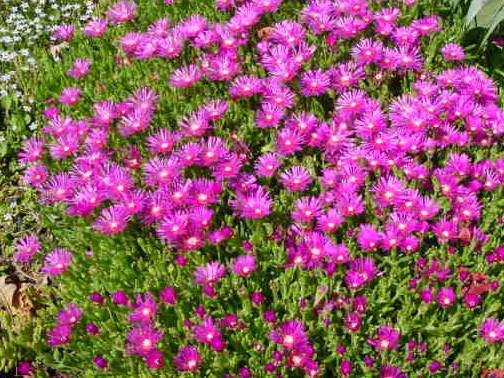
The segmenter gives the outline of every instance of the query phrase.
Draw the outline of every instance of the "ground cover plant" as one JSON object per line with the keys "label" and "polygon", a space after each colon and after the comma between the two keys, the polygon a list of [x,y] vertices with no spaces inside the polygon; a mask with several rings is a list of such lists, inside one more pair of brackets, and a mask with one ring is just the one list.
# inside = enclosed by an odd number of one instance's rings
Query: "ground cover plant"
{"label": "ground cover plant", "polygon": [[[504,123],[498,88],[484,72],[466,61],[467,54],[460,45],[462,17],[454,17],[449,6],[434,1],[290,0],[144,1],[98,2],[94,18],[83,25],[61,24],[51,32],[55,43],[67,43],[68,49],[38,52],[39,70],[32,90],[37,120],[44,126],[24,141],[18,154],[27,195],[38,200],[29,206],[33,213],[32,230],[14,238],[8,251],[29,292],[31,318],[0,351],[16,362],[18,374],[88,376],[347,376],[364,377],[477,376],[492,369],[504,369],[502,354],[504,327],[501,304],[502,220],[504,165],[500,146]],[[13,304],[1,323],[13,328],[19,314]]]}

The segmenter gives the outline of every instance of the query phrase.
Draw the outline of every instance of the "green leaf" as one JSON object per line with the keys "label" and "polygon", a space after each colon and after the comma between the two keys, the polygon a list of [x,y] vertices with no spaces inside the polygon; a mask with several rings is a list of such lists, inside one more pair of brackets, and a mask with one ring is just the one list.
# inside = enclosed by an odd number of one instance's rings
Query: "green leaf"
{"label": "green leaf", "polygon": [[500,9],[493,19],[493,21],[489,27],[489,28],[484,38],[482,43],[485,43],[497,27],[504,19],[504,4],[503,6],[502,4]]}
{"label": "green leaf", "polygon": [[467,25],[471,24],[475,18],[478,14],[488,2],[493,0],[473,0],[470,5],[469,9],[466,15],[465,20]]}

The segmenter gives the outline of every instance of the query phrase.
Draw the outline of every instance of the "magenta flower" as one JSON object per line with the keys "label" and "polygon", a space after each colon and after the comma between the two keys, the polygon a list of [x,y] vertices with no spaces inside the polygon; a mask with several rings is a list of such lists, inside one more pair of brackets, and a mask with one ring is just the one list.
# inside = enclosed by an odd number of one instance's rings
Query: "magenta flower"
{"label": "magenta flower", "polygon": [[74,188],[73,182],[68,173],[59,173],[46,180],[43,185],[40,189],[41,194],[43,203],[50,204],[67,200],[72,196]]}
{"label": "magenta flower", "polygon": [[343,223],[344,219],[337,209],[331,208],[325,213],[320,214],[317,218],[317,228],[325,232],[333,232]]}
{"label": "magenta flower", "polygon": [[322,204],[319,198],[315,197],[302,197],[295,201],[294,205],[294,209],[291,213],[291,217],[294,221],[304,223],[308,223],[320,215],[322,211]]}
{"label": "magenta flower", "polygon": [[45,182],[49,175],[46,166],[42,164],[36,164],[38,165],[33,165],[27,168],[24,173],[23,180],[26,184],[32,185],[34,187],[39,187]]}
{"label": "magenta flower", "polygon": [[20,164],[24,164],[38,161],[42,158],[44,151],[45,140],[42,138],[32,137],[23,142],[22,149],[18,154]]}
{"label": "magenta flower", "polygon": [[93,362],[97,368],[102,369],[102,370],[107,369],[108,365],[108,363],[106,359],[101,356],[96,356],[93,358]]}
{"label": "magenta flower", "polygon": [[172,287],[167,287],[160,290],[159,295],[162,301],[168,304],[175,304],[177,300],[177,294],[176,290]]}
{"label": "magenta flower", "polygon": [[204,286],[211,286],[220,281],[226,274],[226,267],[218,262],[211,262],[206,265],[198,267],[194,273],[194,281],[197,285]]}
{"label": "magenta flower", "polygon": [[200,33],[208,28],[208,21],[202,15],[195,14],[184,20],[180,28],[181,32],[185,38],[191,38],[195,37]]}
{"label": "magenta flower", "polygon": [[95,230],[104,234],[115,234],[123,231],[126,227],[128,223],[129,219],[129,215],[127,211],[123,207],[115,205],[108,208],[105,208],[101,211],[101,215],[94,221],[93,227]]}
{"label": "magenta flower", "polygon": [[367,342],[372,346],[378,350],[392,350],[398,347],[399,336],[399,332],[393,328],[386,325],[381,325],[378,330],[375,339],[368,339]]}
{"label": "magenta flower", "polygon": [[185,371],[194,372],[198,370],[201,365],[202,361],[198,348],[190,345],[189,346],[181,347],[178,351],[177,355],[172,360],[176,367],[178,371]]}
{"label": "magenta flower", "polygon": [[[73,63],[72,67],[71,67],[67,70],[67,74],[72,77],[79,79],[86,76],[90,71],[91,61],[87,59],[76,59]],[[60,101],[61,103],[61,98]]]}
{"label": "magenta flower", "polygon": [[229,92],[232,98],[236,99],[240,97],[249,97],[262,91],[262,84],[261,79],[259,79],[255,76],[237,76],[232,82],[229,88]]}
{"label": "magenta flower", "polygon": [[359,245],[363,250],[370,251],[377,249],[381,241],[382,236],[376,229],[373,225],[365,224],[360,225],[359,232],[357,240]]}
{"label": "magenta flower", "polygon": [[156,344],[161,340],[163,336],[163,332],[155,330],[150,323],[141,323],[141,324],[132,328],[127,337],[127,342],[126,349],[129,354],[136,354],[145,357],[156,348]]}
{"label": "magenta flower", "polygon": [[274,25],[273,31],[270,37],[271,40],[278,43],[286,46],[293,47],[299,45],[304,39],[305,35],[305,31],[301,25],[291,20],[287,20],[281,22]]}
{"label": "magenta flower", "polygon": [[62,24],[64,25],[58,25],[53,32],[51,38],[57,41],[69,41],[73,39],[74,33],[74,26],[72,25]]}
{"label": "magenta flower", "polygon": [[124,306],[128,305],[130,300],[129,298],[124,291],[118,290],[120,291],[113,292],[111,295],[112,302],[118,305],[124,305]]}
{"label": "magenta flower", "polygon": [[353,290],[357,289],[361,287],[365,284],[373,280],[377,273],[376,267],[372,258],[358,258],[351,261],[350,264],[350,270],[346,274],[344,280],[348,287]]}
{"label": "magenta flower", "polygon": [[92,323],[87,323],[85,327],[86,332],[94,336],[98,335],[100,333],[100,329],[99,328],[96,324]]}
{"label": "magenta flower", "polygon": [[457,224],[453,220],[449,220],[444,217],[437,222],[433,225],[432,229],[434,233],[438,238],[438,241],[442,244],[455,239],[458,235]]}
{"label": "magenta flower", "polygon": [[134,322],[145,323],[150,322],[155,316],[157,312],[157,304],[151,293],[147,292],[143,297],[139,294],[136,295],[136,302],[134,306],[134,312],[129,314],[128,317],[130,322]]}
{"label": "magenta flower", "polygon": [[[405,375],[399,367],[391,365],[385,365],[380,368],[380,373],[379,378],[403,378],[406,376]],[[407,0],[410,1],[412,0]]]}
{"label": "magenta flower", "polygon": [[54,159],[64,159],[69,156],[74,154],[78,151],[79,147],[79,136],[76,134],[68,134],[63,136],[57,137],[54,142],[49,145],[50,156]]}
{"label": "magenta flower", "polygon": [[322,94],[326,92],[331,84],[330,75],[327,73],[319,69],[316,70],[308,71],[303,74],[300,79],[301,93],[305,96],[317,96]]}
{"label": "magenta flower", "polygon": [[195,325],[193,328],[193,334],[196,339],[200,342],[204,344],[210,345],[214,350],[218,351],[222,351],[225,345],[222,336],[221,331],[217,327],[211,317],[205,316],[201,324]]}
{"label": "magenta flower", "polygon": [[64,325],[58,325],[47,332],[48,344],[53,347],[64,345],[70,343],[70,339],[72,332],[71,326],[63,324]]}
{"label": "magenta flower", "polygon": [[269,338],[274,342],[282,346],[288,350],[293,349],[301,349],[309,343],[308,338],[306,334],[305,327],[302,322],[295,320],[290,320],[283,323],[277,328],[270,333]]}
{"label": "magenta flower", "polygon": [[165,365],[165,358],[163,353],[156,349],[153,350],[149,352],[148,352],[146,356],[144,356],[144,359],[146,363],[148,369],[160,369],[164,367]]}
{"label": "magenta flower", "polygon": [[263,81],[263,102],[274,106],[282,109],[286,109],[292,108],[295,104],[295,93],[287,86],[276,80]]}
{"label": "magenta flower", "polygon": [[445,287],[438,290],[437,297],[437,301],[440,306],[446,308],[450,307],[455,303],[456,299],[456,295],[455,290],[450,285],[449,287]]}
{"label": "magenta flower", "polygon": [[135,2],[131,1],[119,1],[111,6],[107,11],[107,16],[110,21],[114,23],[120,23],[129,21],[135,18],[138,6]]}
{"label": "magenta flower", "polygon": [[306,137],[296,131],[289,128],[283,128],[277,135],[277,144],[276,148],[278,153],[285,156],[291,155],[294,153],[303,149],[303,146],[306,142]]}
{"label": "magenta flower", "polygon": [[80,319],[83,311],[74,304],[70,304],[64,309],[59,312],[57,316],[57,325],[67,325],[71,327],[75,326]]}
{"label": "magenta flower", "polygon": [[83,34],[88,37],[97,37],[101,36],[105,33],[107,26],[107,21],[103,19],[94,19],[87,22],[83,29]]}
{"label": "magenta flower", "polygon": [[236,198],[230,201],[230,203],[236,213],[242,218],[257,219],[264,218],[270,214],[273,203],[269,196],[269,194],[263,186],[259,186],[255,189],[253,189],[246,193],[240,191],[236,192]]}
{"label": "magenta flower", "polygon": [[139,107],[135,107],[126,115],[121,117],[121,120],[118,126],[118,130],[120,134],[124,137],[128,137],[137,133],[144,131],[151,125],[152,117],[152,110],[144,110]]}
{"label": "magenta flower", "polygon": [[232,264],[232,268],[231,269],[233,273],[239,276],[246,277],[256,270],[257,266],[256,265],[256,259],[254,255],[241,255],[234,260]]}
{"label": "magenta flower", "polygon": [[465,57],[464,49],[459,45],[454,43],[449,43],[447,44],[441,48],[441,52],[446,61],[460,61],[464,59]]}
{"label": "magenta flower", "polygon": [[30,377],[34,376],[35,370],[33,365],[32,362],[28,361],[23,361],[19,362],[16,368],[17,374]]}
{"label": "magenta flower", "polygon": [[255,118],[255,122],[258,128],[267,128],[277,126],[283,117],[284,117],[285,111],[284,109],[272,104],[268,103],[263,103],[260,108],[256,113]]}
{"label": "magenta flower", "polygon": [[44,264],[41,269],[41,273],[46,273],[53,277],[57,276],[61,274],[69,268],[71,262],[73,257],[71,252],[67,250],[59,248],[57,248],[45,256],[44,260]]}
{"label": "magenta flower", "polygon": [[499,322],[496,318],[490,317],[492,318],[487,318],[484,322],[479,325],[479,333],[482,338],[487,342],[491,344],[504,341],[504,322]]}
{"label": "magenta flower", "polygon": [[35,235],[28,235],[19,240],[15,245],[16,252],[13,257],[15,261],[24,263],[28,262],[39,252],[42,247],[37,236]]}
{"label": "magenta flower", "polygon": [[184,117],[178,124],[182,130],[183,134],[190,137],[199,137],[203,136],[206,132],[212,128],[207,113],[203,111],[191,114]]}
{"label": "magenta flower", "polygon": [[300,166],[293,166],[280,174],[280,180],[283,185],[289,190],[294,191],[305,191],[312,182],[312,178],[309,172],[304,167]]}
{"label": "magenta flower", "polygon": [[359,41],[352,49],[351,55],[356,61],[360,65],[364,65],[374,63],[378,63],[382,59],[382,55],[383,45],[380,40],[375,40],[366,38]]}
{"label": "magenta flower", "polygon": [[192,86],[202,78],[202,73],[196,65],[191,65],[184,67],[180,68],[173,72],[170,76],[169,82],[170,86],[175,87],[185,87]]}
{"label": "magenta flower", "polygon": [[356,313],[354,312],[348,312],[343,319],[345,327],[351,332],[356,332],[360,329],[362,321],[361,317]]}

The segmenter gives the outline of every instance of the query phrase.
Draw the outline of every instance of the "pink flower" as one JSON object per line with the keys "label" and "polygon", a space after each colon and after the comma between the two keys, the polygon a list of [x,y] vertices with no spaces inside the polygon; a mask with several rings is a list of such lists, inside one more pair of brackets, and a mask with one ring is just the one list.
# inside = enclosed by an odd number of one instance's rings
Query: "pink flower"
{"label": "pink flower", "polygon": [[495,344],[495,343],[504,341],[504,322],[499,322],[496,318],[490,317],[492,318],[487,318],[484,322],[480,324],[479,329],[479,333],[482,338],[487,342],[491,344]]}
{"label": "pink flower", "polygon": [[25,263],[30,261],[34,256],[36,254],[40,251],[41,245],[37,236],[35,235],[29,235],[24,237],[17,242],[15,246],[16,252],[13,257],[15,261]]}
{"label": "pink flower", "polygon": [[36,137],[32,137],[23,142],[21,151],[18,153],[19,161],[22,164],[30,163],[35,162],[41,159],[44,153],[45,139]]}
{"label": "pink flower", "polygon": [[226,274],[226,267],[218,262],[211,262],[206,265],[198,267],[194,273],[194,281],[197,285],[206,286],[211,286],[220,281]]}
{"label": "pink flower", "polygon": [[455,303],[456,299],[456,295],[455,291],[452,287],[448,286],[450,287],[445,287],[438,290],[437,297],[437,301],[440,306],[446,308],[450,307]]}
{"label": "pink flower", "polygon": [[312,182],[312,178],[309,172],[302,166],[294,166],[280,174],[280,180],[283,185],[289,190],[294,191],[305,191]]}
{"label": "pink flower", "polygon": [[168,304],[175,304],[177,300],[177,294],[176,290],[172,287],[166,287],[159,292],[159,295],[162,301]]}
{"label": "pink flower", "polygon": [[184,347],[179,348],[177,355],[173,358],[173,362],[175,365],[178,371],[186,371],[193,372],[199,369],[202,362],[201,356],[197,347],[189,345]]}
{"label": "pink flower", "polygon": [[103,19],[95,19],[88,21],[88,23],[84,26],[83,30],[83,34],[87,36],[88,37],[98,37],[104,34],[106,30],[107,26],[107,21]]}
{"label": "pink flower", "polygon": [[465,57],[464,49],[459,45],[454,43],[449,43],[442,47],[441,52],[444,58],[448,61],[459,61],[464,59]]}
{"label": "pink flower", "polygon": [[399,336],[399,332],[393,328],[386,325],[381,325],[378,330],[375,339],[368,339],[367,341],[370,345],[379,350],[392,350],[398,347]]}
{"label": "pink flower", "polygon": [[300,79],[301,93],[305,96],[317,96],[325,93],[328,89],[331,83],[329,74],[318,69],[316,70],[308,71],[303,74]]}
{"label": "pink flower", "polygon": [[240,217],[245,218],[259,219],[267,216],[270,214],[273,203],[269,196],[269,194],[264,187],[260,186],[255,189],[253,189],[246,193],[239,191],[236,194],[236,199],[230,201],[231,206]]}
{"label": "pink flower", "polygon": [[72,77],[79,79],[88,75],[89,71],[90,71],[91,61],[87,59],[76,59],[73,63],[72,67],[71,67],[67,70],[67,74]]}
{"label": "pink flower", "polygon": [[221,331],[217,327],[211,317],[205,316],[201,324],[195,325],[193,328],[193,334],[196,339],[200,342],[204,344],[210,345],[213,349],[217,351],[222,351],[225,346],[224,340],[223,342]]}
{"label": "pink flower", "polygon": [[57,326],[49,330],[47,334],[49,347],[50,346],[54,347],[58,346],[63,345],[70,343],[70,339],[72,331],[72,328],[68,325],[57,325]]}
{"label": "pink flower", "polygon": [[153,297],[151,293],[147,292],[144,296],[144,298],[139,294],[136,295],[136,302],[134,306],[134,312],[128,315],[129,321],[142,323],[149,322],[154,318],[157,312],[157,304]]}
{"label": "pink flower", "polygon": [[185,67],[180,68],[173,72],[170,76],[169,82],[170,86],[175,87],[185,87],[192,86],[202,78],[202,73],[196,65],[189,65]]}
{"label": "pink flower", "polygon": [[58,313],[57,320],[57,325],[67,325],[71,327],[75,326],[80,319],[83,311],[74,304],[72,303]]}
{"label": "pink flower", "polygon": [[233,273],[239,276],[246,277],[256,270],[257,266],[256,265],[256,260],[255,256],[251,255],[241,255],[234,260],[232,264],[232,269]]}
{"label": "pink flower", "polygon": [[126,227],[128,223],[130,217],[127,211],[121,206],[114,205],[110,207],[105,208],[101,211],[101,215],[94,221],[93,227],[95,230],[104,234],[115,234],[123,231]]}
{"label": "pink flower", "polygon": [[164,367],[165,365],[165,358],[163,353],[156,349],[150,351],[144,358],[145,361],[148,369],[160,369]]}
{"label": "pink flower", "polygon": [[120,23],[130,21],[136,17],[137,7],[138,7],[136,3],[132,1],[119,1],[111,6],[107,11],[107,16],[110,21],[116,23]]}
{"label": "pink flower", "polygon": [[136,354],[145,357],[156,348],[156,344],[161,340],[163,336],[163,332],[154,329],[151,323],[141,323],[141,324],[132,328],[127,337],[127,341],[126,350],[131,354]]}
{"label": "pink flower", "polygon": [[301,349],[309,343],[309,341],[305,329],[305,327],[302,322],[295,320],[290,320],[283,323],[269,334],[269,339],[278,344],[283,346],[286,350],[295,349]]}
{"label": "pink flower", "polygon": [[41,269],[41,272],[46,273],[53,277],[57,276],[61,274],[68,269],[72,260],[72,253],[67,250],[59,248],[57,248],[45,256],[44,260],[44,264]]}
{"label": "pink flower", "polygon": [[272,33],[269,38],[273,41],[286,46],[293,47],[299,45],[303,40],[305,36],[305,31],[302,26],[294,21],[290,20],[286,20],[281,22],[274,25],[274,29]]}
{"label": "pink flower", "polygon": [[52,34],[52,38],[57,41],[70,41],[73,39],[74,33],[74,26],[72,25],[67,25],[63,24],[56,27]]}

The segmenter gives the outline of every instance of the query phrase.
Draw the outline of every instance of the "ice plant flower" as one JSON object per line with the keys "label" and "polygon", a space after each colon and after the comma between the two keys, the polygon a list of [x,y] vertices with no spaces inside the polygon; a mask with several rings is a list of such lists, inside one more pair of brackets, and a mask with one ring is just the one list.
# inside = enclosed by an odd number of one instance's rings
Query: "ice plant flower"
{"label": "ice plant flower", "polygon": [[194,372],[198,370],[201,366],[202,360],[201,356],[197,347],[190,345],[179,348],[177,355],[172,360],[176,367],[177,371],[183,371]]}
{"label": "ice plant flower", "polygon": [[441,50],[441,52],[444,58],[448,61],[459,61],[464,59],[465,58],[465,54],[463,49],[460,45],[453,43],[449,43],[444,46]]}
{"label": "ice plant flower", "polygon": [[308,338],[306,334],[305,327],[303,323],[297,320],[290,320],[283,323],[277,328],[270,333],[269,338],[274,342],[282,346],[287,349],[300,349],[308,343]]}
{"label": "ice plant flower", "polygon": [[479,333],[482,338],[487,342],[491,344],[495,344],[496,342],[500,342],[504,341],[504,322],[499,322],[496,318],[487,318],[484,322],[480,324],[479,329]]}
{"label": "ice plant flower", "polygon": [[269,194],[264,187],[260,186],[256,188],[244,193],[240,191],[236,193],[236,199],[231,201],[231,205],[235,211],[240,217],[245,218],[259,219],[267,216],[270,214],[273,203],[269,196]]}
{"label": "ice plant flower", "polygon": [[438,304],[442,307],[446,307],[444,308],[450,307],[455,303],[456,299],[456,295],[455,291],[452,287],[448,286],[450,287],[444,287],[438,290],[437,297]]}
{"label": "ice plant flower", "polygon": [[33,259],[34,256],[39,252],[42,247],[37,236],[35,235],[27,235],[18,241],[15,246],[16,252],[13,257],[15,261],[20,262],[26,263]]}
{"label": "ice plant flower", "polygon": [[154,329],[150,323],[146,322],[132,328],[127,337],[127,341],[126,350],[131,354],[136,354],[145,357],[151,352],[155,350],[156,344],[160,341],[163,336],[163,332]]}
{"label": "ice plant flower", "polygon": [[67,325],[71,327],[72,327],[80,320],[83,311],[74,304],[72,303],[67,306],[64,310],[62,310],[58,313],[57,320],[58,325]]}
{"label": "ice plant flower", "polygon": [[384,326],[380,326],[374,339],[368,339],[367,343],[379,350],[392,350],[398,347],[399,336],[399,332],[390,326],[386,325],[382,325]]}
{"label": "ice plant flower", "polygon": [[139,293],[136,297],[136,302],[134,306],[134,312],[128,315],[129,321],[137,323],[149,322],[156,316],[157,310],[157,304],[153,297],[151,293],[146,293],[143,298]]}
{"label": "ice plant flower", "polygon": [[71,252],[65,249],[57,248],[45,256],[44,260],[44,264],[41,269],[41,273],[46,273],[52,277],[58,276],[68,269],[73,257]]}
{"label": "ice plant flower", "polygon": [[241,255],[234,260],[232,266],[232,272],[239,276],[246,277],[256,270],[257,266],[256,265],[256,260],[255,256],[251,255]]}
{"label": "ice plant flower", "polygon": [[120,23],[129,21],[135,18],[138,6],[135,2],[131,1],[119,1],[110,7],[107,12],[107,16],[110,22],[116,23]]}
{"label": "ice plant flower", "polygon": [[70,339],[72,332],[71,326],[63,324],[64,325],[59,325],[49,330],[47,334],[48,342],[49,346],[54,347],[64,345],[70,343]]}

